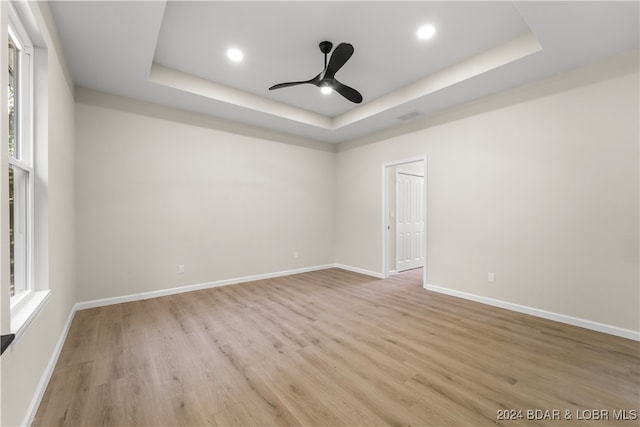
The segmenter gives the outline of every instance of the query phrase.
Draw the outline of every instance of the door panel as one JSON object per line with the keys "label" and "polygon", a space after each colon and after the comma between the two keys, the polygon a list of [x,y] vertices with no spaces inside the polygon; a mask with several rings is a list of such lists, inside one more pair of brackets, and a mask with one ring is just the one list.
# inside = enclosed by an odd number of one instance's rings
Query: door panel
{"label": "door panel", "polygon": [[397,171],[396,176],[396,219],[397,241],[396,272],[424,266],[424,234],[425,230],[423,218],[424,177],[408,171]]}

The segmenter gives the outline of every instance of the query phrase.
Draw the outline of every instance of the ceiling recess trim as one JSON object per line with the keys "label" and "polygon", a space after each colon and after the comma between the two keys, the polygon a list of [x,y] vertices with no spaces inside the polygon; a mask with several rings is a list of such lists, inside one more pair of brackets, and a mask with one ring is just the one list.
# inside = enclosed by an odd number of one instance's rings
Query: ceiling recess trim
{"label": "ceiling recess trim", "polygon": [[476,55],[457,64],[425,77],[413,83],[336,117],[333,121],[333,128],[336,129],[362,120],[443,89],[528,56],[535,53],[542,51],[542,47],[532,32],[528,31],[510,41]]}
{"label": "ceiling recess trim", "polygon": [[163,66],[154,62],[151,66],[149,77],[150,82],[219,101],[254,110],[302,123],[321,128],[332,129],[332,122],[331,118],[250,93],[217,83],[171,68]]}
{"label": "ceiling recess trim", "polygon": [[425,77],[411,84],[369,102],[334,118],[328,117],[244,91],[233,88],[155,63],[151,65],[149,77],[150,82],[226,103],[250,109],[319,128],[331,130],[338,129],[368,118],[474,77],[541,51],[542,46],[532,32],[528,31],[503,44],[485,51],[457,64]]}

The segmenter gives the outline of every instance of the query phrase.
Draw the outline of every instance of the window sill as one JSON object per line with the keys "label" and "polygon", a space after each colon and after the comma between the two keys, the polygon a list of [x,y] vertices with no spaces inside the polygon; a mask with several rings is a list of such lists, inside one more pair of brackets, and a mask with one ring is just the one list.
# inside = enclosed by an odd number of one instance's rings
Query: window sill
{"label": "window sill", "polygon": [[43,291],[34,291],[25,296],[16,307],[12,308],[11,313],[11,333],[15,334],[14,344],[26,330],[31,322],[33,321],[39,312],[43,309],[51,294],[51,290],[47,290]]}

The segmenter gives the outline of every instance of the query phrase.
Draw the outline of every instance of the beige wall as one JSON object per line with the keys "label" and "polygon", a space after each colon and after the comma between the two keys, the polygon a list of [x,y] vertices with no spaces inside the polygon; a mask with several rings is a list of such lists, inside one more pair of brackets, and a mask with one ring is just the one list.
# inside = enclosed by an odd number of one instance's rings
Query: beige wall
{"label": "beige wall", "polygon": [[[334,262],[334,153],[217,130],[213,128],[159,118],[158,107],[148,106],[149,115],[111,108],[131,101],[93,93],[86,97],[91,103],[76,103],[78,282],[78,301],[85,301],[159,290],[214,281],[330,264]],[[177,275],[179,263],[185,265],[185,274]],[[144,103],[136,106],[144,112]]]}
{"label": "beige wall", "polygon": [[[343,146],[337,156],[337,262],[381,273],[381,164],[418,155],[427,155],[428,284],[637,331],[639,327],[639,252],[638,248],[639,194],[638,74],[636,53],[492,98],[412,126],[411,132],[389,137],[367,145],[356,142]],[[487,272],[495,272],[496,284],[487,283]]]}
{"label": "beige wall", "polygon": [[[67,80],[62,63],[53,46],[51,28],[44,23],[50,20],[46,4],[33,2],[35,15],[44,31],[43,36],[48,47],[48,168],[46,188],[48,192],[48,223],[46,227],[48,238],[49,268],[47,277],[51,291],[51,297],[43,309],[11,349],[3,354],[1,360],[1,403],[0,424],[4,426],[21,425],[29,414],[34,397],[41,391],[40,385],[75,302],[75,252],[74,173],[74,100],[72,83]],[[6,9],[8,3],[0,1],[0,8]]]}

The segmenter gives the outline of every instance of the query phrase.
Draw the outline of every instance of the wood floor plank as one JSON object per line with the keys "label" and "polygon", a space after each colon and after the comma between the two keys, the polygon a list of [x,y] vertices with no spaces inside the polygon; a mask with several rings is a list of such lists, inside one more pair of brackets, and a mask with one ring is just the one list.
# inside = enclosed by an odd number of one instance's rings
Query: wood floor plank
{"label": "wood floor plank", "polygon": [[[614,426],[640,425],[639,419],[613,420],[614,412],[624,410],[630,419],[640,410],[640,343],[423,290],[421,270],[413,270],[381,280],[336,268],[80,311],[75,317],[34,421],[33,426],[300,426],[409,426],[557,425]],[[527,410],[568,410],[573,419],[526,419]],[[595,421],[575,418],[583,411],[607,410],[611,419]],[[523,419],[498,419],[499,411],[511,410],[523,412]]]}

